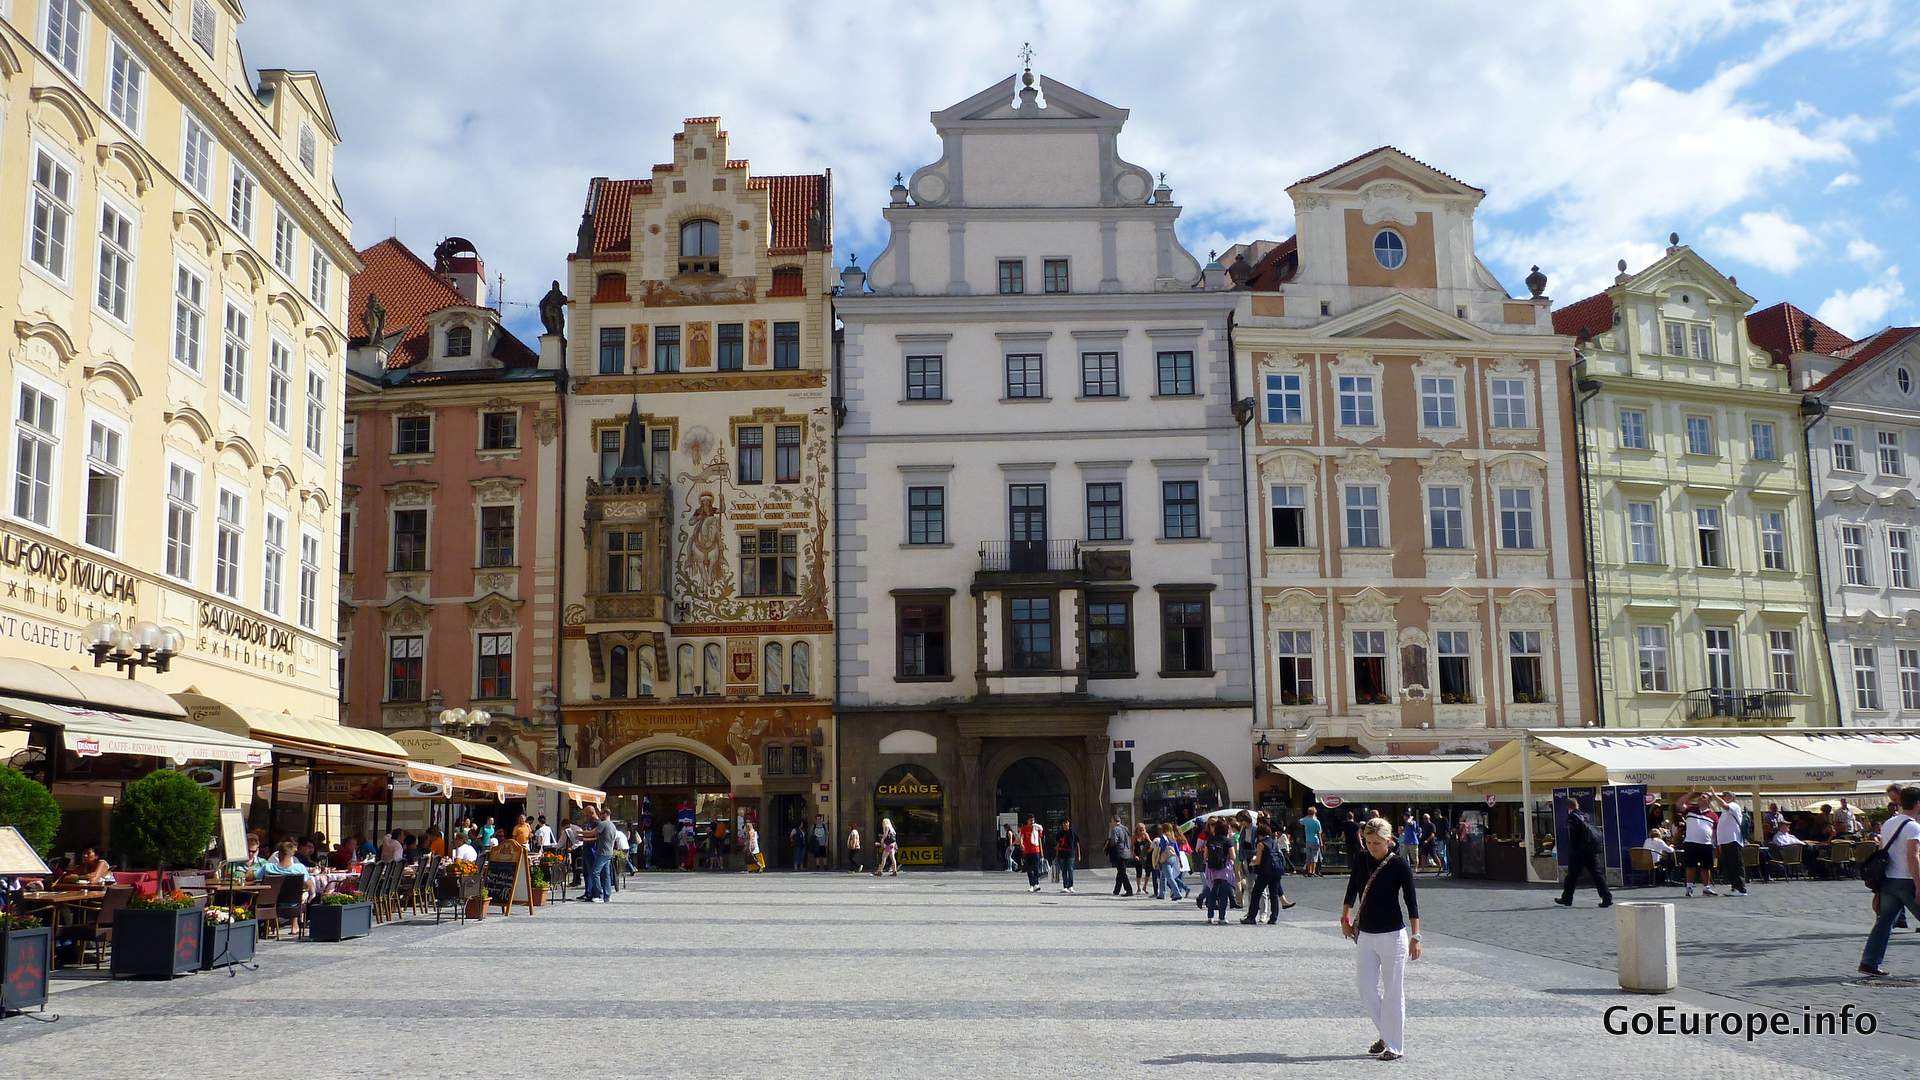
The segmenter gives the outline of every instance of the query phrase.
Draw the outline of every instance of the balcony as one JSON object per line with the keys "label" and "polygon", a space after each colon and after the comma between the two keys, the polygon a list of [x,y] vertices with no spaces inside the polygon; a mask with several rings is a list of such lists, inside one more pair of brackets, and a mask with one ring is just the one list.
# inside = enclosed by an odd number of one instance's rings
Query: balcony
{"label": "balcony", "polygon": [[1689,689],[1685,695],[1688,721],[1709,724],[1754,724],[1787,723],[1793,719],[1790,693],[1782,690],[1738,688]]}
{"label": "balcony", "polygon": [[979,572],[985,574],[1081,574],[1081,547],[1077,540],[1051,540],[1047,541],[985,541],[981,542]]}

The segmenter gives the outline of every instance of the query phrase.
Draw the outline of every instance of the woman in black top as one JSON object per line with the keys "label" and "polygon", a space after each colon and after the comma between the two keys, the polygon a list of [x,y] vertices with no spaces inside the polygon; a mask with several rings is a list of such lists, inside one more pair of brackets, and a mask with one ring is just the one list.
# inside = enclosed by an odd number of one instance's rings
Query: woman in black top
{"label": "woman in black top", "polygon": [[1342,909],[1342,931],[1358,944],[1358,981],[1362,1004],[1382,1037],[1368,1051],[1386,1061],[1402,1057],[1405,1016],[1404,975],[1407,961],[1422,956],[1420,922],[1412,867],[1395,853],[1393,826],[1383,818],[1369,819],[1360,830],[1364,849],[1356,853]]}

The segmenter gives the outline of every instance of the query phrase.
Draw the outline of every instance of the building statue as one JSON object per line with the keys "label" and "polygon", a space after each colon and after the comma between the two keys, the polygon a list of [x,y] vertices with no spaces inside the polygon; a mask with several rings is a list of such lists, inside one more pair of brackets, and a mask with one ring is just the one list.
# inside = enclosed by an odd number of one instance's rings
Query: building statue
{"label": "building statue", "polygon": [[380,347],[384,334],[384,329],[387,317],[387,311],[378,298],[377,293],[369,292],[368,300],[364,314],[364,321],[368,344],[375,348]]}
{"label": "building statue", "polygon": [[539,302],[538,308],[545,335],[554,336],[564,336],[565,322],[565,308],[570,301],[560,289],[557,279],[552,281],[549,291]]}

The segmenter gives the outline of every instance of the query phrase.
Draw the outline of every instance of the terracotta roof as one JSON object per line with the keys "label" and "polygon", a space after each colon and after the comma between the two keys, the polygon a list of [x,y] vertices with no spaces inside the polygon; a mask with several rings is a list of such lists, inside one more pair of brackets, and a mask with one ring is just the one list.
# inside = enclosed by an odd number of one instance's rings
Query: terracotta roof
{"label": "terracotta roof", "polygon": [[1613,326],[1613,302],[1606,292],[1602,292],[1575,302],[1552,312],[1555,333],[1568,336],[1592,338]]}
{"label": "terracotta roof", "polygon": [[1920,327],[1888,327],[1854,344],[1850,351],[1848,360],[1809,388],[1813,393],[1825,390],[1876,358],[1885,354],[1920,333]]}
{"label": "terracotta roof", "polygon": [[1280,286],[1291,279],[1297,268],[1297,235],[1275,244],[1252,265],[1247,288],[1253,291],[1277,291]]}
{"label": "terracotta roof", "polygon": [[[750,190],[768,190],[773,233],[767,250],[771,255],[797,254],[812,250],[829,250],[832,242],[830,173],[753,177],[747,182]],[[651,194],[651,180],[595,178],[590,183],[587,208],[592,214],[594,227],[594,255],[624,254],[631,251],[631,202],[635,194]],[[817,237],[809,225],[817,213],[821,225]]]}
{"label": "terracotta roof", "polygon": [[[391,237],[358,252],[365,268],[350,277],[347,327],[354,345],[366,343],[365,314],[369,296],[377,293],[386,312],[385,333],[404,335],[388,355],[387,370],[408,368],[426,359],[429,349],[427,320],[430,315],[450,307],[470,307],[469,302],[396,238]],[[537,355],[502,327],[493,355],[506,367],[536,366]]]}
{"label": "terracotta roof", "polygon": [[1790,303],[1783,302],[1747,315],[1748,336],[1752,342],[1777,357],[1784,358],[1796,353],[1811,352],[1834,355],[1853,343],[1849,338],[1814,318],[1814,333],[1812,342],[1805,341],[1801,326],[1812,316]]}
{"label": "terracotta roof", "polygon": [[1469,184],[1410,155],[1389,144],[1379,146],[1364,152],[1320,172],[1300,179],[1295,184],[1304,184],[1318,180],[1382,151],[1390,150],[1452,181],[1484,195],[1484,190]]}

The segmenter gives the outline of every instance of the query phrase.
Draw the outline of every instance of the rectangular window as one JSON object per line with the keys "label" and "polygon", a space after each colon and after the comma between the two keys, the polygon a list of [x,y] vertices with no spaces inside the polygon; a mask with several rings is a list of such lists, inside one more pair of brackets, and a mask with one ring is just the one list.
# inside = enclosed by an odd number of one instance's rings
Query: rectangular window
{"label": "rectangular window", "polygon": [[1050,597],[1013,597],[1007,599],[1009,627],[1008,671],[1050,671],[1056,668],[1054,637],[1054,600]]}
{"label": "rectangular window", "polygon": [[764,479],[764,441],[765,429],[760,427],[744,427],[736,429],[737,467],[737,483],[744,485],[760,485]]}
{"label": "rectangular window", "polygon": [[293,219],[282,209],[275,207],[273,255],[274,264],[284,277],[291,279],[294,273],[297,238],[297,231]]}
{"label": "rectangular window", "polygon": [[131,221],[110,204],[102,201],[97,272],[96,304],[99,309],[124,324],[129,320],[129,293],[133,269],[133,234]]}
{"label": "rectangular window", "polygon": [[1359,630],[1351,632],[1353,688],[1356,704],[1386,704],[1390,701],[1387,678],[1386,633],[1379,630]]}
{"label": "rectangular window", "polygon": [[429,454],[432,449],[432,418],[428,416],[401,416],[396,419],[395,453],[403,455]]}
{"label": "rectangular window", "polygon": [[1340,422],[1342,426],[1370,427],[1375,425],[1374,381],[1371,376],[1342,375],[1338,377],[1337,385]]}
{"label": "rectangular window", "polygon": [[1904,477],[1906,473],[1903,450],[1898,432],[1890,431],[1880,431],[1876,433],[1877,456],[1879,475],[1891,477]]}
{"label": "rectangular window", "polygon": [[616,375],[626,372],[626,327],[601,327],[598,331],[598,373],[604,375]]}
{"label": "rectangular window", "polygon": [[314,175],[317,167],[317,140],[313,129],[303,122],[300,130],[297,149],[298,159],[303,169],[310,175]]}
{"label": "rectangular window", "polygon": [[323,455],[325,448],[326,386],[325,377],[319,370],[310,367],[307,373],[304,444],[307,451],[315,455]]}
{"label": "rectangular window", "polygon": [[78,0],[47,0],[42,46],[49,57],[76,79],[81,78],[81,52],[85,37],[86,7]]}
{"label": "rectangular window", "polygon": [[1710,326],[1699,324],[1690,324],[1689,329],[1690,356],[1695,359],[1709,360],[1713,359],[1712,334]]}
{"label": "rectangular window", "polygon": [[1842,471],[1858,471],[1857,450],[1854,428],[1847,425],[1834,426],[1832,442],[1833,468]]}
{"label": "rectangular window", "polygon": [[665,428],[650,431],[651,475],[654,483],[665,485],[671,474],[671,464],[672,430]]}
{"label": "rectangular window", "polygon": [[1909,711],[1920,710],[1920,649],[1899,649],[1898,658],[1902,703],[1902,709]]}
{"label": "rectangular window", "polygon": [[205,318],[205,280],[183,264],[176,267],[173,339],[173,360],[196,375],[201,371]]}
{"label": "rectangular window", "polygon": [[286,556],[286,518],[270,511],[264,518],[264,538],[262,592],[262,607],[268,614],[278,617],[282,612]]}
{"label": "rectangular window", "polygon": [[908,356],[906,360],[906,395],[908,400],[941,400],[944,396],[943,373],[943,356]]}
{"label": "rectangular window", "polygon": [[1048,294],[1059,293],[1066,293],[1070,292],[1069,263],[1067,259],[1044,259],[1043,264],[1043,292]]}
{"label": "rectangular window", "polygon": [[343,456],[350,459],[357,455],[357,435],[358,417],[351,414],[343,418],[341,447]]}
{"label": "rectangular window", "polygon": [[1044,396],[1042,356],[1037,354],[1010,354],[1005,357],[1007,397],[1011,399],[1036,399]]}
{"label": "rectangular window", "polygon": [[1528,488],[1501,488],[1498,493],[1501,528],[1501,547],[1510,550],[1531,550],[1537,546],[1536,541],[1533,490]]}
{"label": "rectangular window", "polygon": [[237,492],[221,489],[217,495],[215,591],[231,599],[238,599],[240,587],[242,548],[244,531],[244,510],[242,498]]}
{"label": "rectangular window", "polygon": [[55,474],[55,458],[59,443],[59,401],[33,386],[22,383],[20,387],[16,415],[15,477],[13,507],[13,516],[50,528],[53,521],[52,493]]}
{"label": "rectangular window", "polygon": [[1449,429],[1458,427],[1456,380],[1450,377],[1434,376],[1423,376],[1419,378],[1423,427]]}
{"label": "rectangular window", "polygon": [[802,430],[799,425],[775,425],[774,479],[776,483],[787,484],[798,483],[801,475],[801,440]]}
{"label": "rectangular window", "polygon": [[722,323],[717,327],[716,344],[716,359],[718,370],[725,371],[739,371],[744,369],[744,324],[734,323]]}
{"label": "rectangular window", "polygon": [[428,511],[424,509],[395,510],[392,515],[393,529],[391,570],[401,572],[423,572],[427,566]]}
{"label": "rectangular window", "polygon": [[1772,690],[1797,693],[1799,689],[1796,640],[1793,630],[1772,630],[1768,632],[1769,668]]}
{"label": "rectangular window", "polygon": [[1427,489],[1429,522],[1429,547],[1436,549],[1461,549],[1465,547],[1463,497],[1462,489],[1454,486],[1431,486]]}
{"label": "rectangular window", "polygon": [[1191,351],[1164,351],[1157,353],[1158,394],[1162,396],[1193,396],[1196,392],[1196,385],[1193,355]]}
{"label": "rectangular window", "polygon": [[1653,503],[1631,502],[1627,504],[1629,552],[1629,561],[1638,564],[1658,564],[1661,560],[1660,548],[1656,518],[1656,508]]}
{"label": "rectangular window", "polygon": [[180,580],[191,581],[193,577],[194,555],[193,547],[197,513],[197,474],[181,464],[169,464],[168,471],[165,552],[164,567],[167,574]]}
{"label": "rectangular window", "polygon": [[1526,379],[1508,378],[1495,378],[1490,380],[1490,395],[1492,411],[1492,426],[1496,428],[1523,429],[1530,426],[1527,386]]}
{"label": "rectangular window", "polygon": [[740,536],[741,594],[747,596],[789,596],[798,594],[797,567],[798,534],[770,529],[763,529]]}
{"label": "rectangular window", "polygon": [[998,292],[1003,295],[1024,294],[1024,262],[1020,260],[998,260]]}
{"label": "rectangular window", "polygon": [[1620,446],[1624,449],[1645,450],[1650,449],[1650,442],[1647,427],[1647,415],[1644,409],[1622,409],[1618,410],[1618,425]]}
{"label": "rectangular window", "polygon": [[291,347],[274,338],[269,346],[269,369],[267,379],[267,418],[269,425],[282,432],[287,431],[292,359]]}
{"label": "rectangular window", "polygon": [[676,326],[661,326],[654,329],[654,361],[653,368],[656,373],[677,373],[680,369],[680,328]]}
{"label": "rectangular window", "polygon": [[[1733,630],[1728,627],[1707,627],[1704,631],[1704,639],[1709,689],[1716,691],[1730,692],[1738,686],[1735,669],[1733,647]],[[1727,700],[1727,694],[1715,695],[1718,700]]]}
{"label": "rectangular window", "polygon": [[1716,450],[1710,417],[1699,415],[1690,415],[1685,418],[1686,444],[1686,452],[1693,455],[1710,456],[1715,454]]}
{"label": "rectangular window", "polygon": [[139,134],[143,127],[143,110],[147,72],[135,54],[116,38],[111,42],[108,99],[108,112],[132,133]]}
{"label": "rectangular window", "polygon": [[1841,542],[1843,561],[1844,584],[1864,586],[1870,584],[1867,566],[1867,557],[1864,526],[1842,525],[1841,530]]}
{"label": "rectangular window", "polygon": [[1134,673],[1134,658],[1131,628],[1131,602],[1126,596],[1089,595],[1087,607],[1088,661],[1089,675],[1130,675]]}
{"label": "rectangular window", "polygon": [[1299,374],[1270,374],[1265,376],[1265,420],[1270,424],[1300,425],[1305,423],[1302,378]]}
{"label": "rectangular window", "polygon": [[1378,487],[1370,485],[1347,485],[1344,489],[1346,528],[1346,546],[1350,548],[1378,548],[1383,546],[1380,517],[1380,492]]}
{"label": "rectangular window", "polygon": [[645,592],[646,578],[644,571],[645,559],[645,534],[640,531],[613,530],[606,534],[606,592],[611,593]]}
{"label": "rectangular window", "polygon": [[1665,626],[1640,626],[1635,628],[1635,637],[1639,688],[1643,691],[1670,692],[1668,635]]}
{"label": "rectangular window", "polygon": [[1720,507],[1700,507],[1695,509],[1698,561],[1700,566],[1722,568],[1727,566],[1722,525],[1722,513]]}
{"label": "rectangular window", "polygon": [[482,428],[481,449],[486,450],[505,450],[518,448],[518,414],[514,412],[487,412],[482,415]]}
{"label": "rectangular window", "polygon": [[800,326],[798,322],[787,321],[773,323],[772,340],[772,366],[774,370],[797,370],[800,366]]}
{"label": "rectangular window", "polygon": [[1788,569],[1787,556],[1786,517],[1782,510],[1766,510],[1759,513],[1759,523],[1763,568],[1767,570],[1784,571]]}
{"label": "rectangular window", "polygon": [[184,182],[205,200],[211,199],[214,160],[213,139],[210,131],[204,123],[190,113],[184,116],[181,175]]}
{"label": "rectangular window", "polygon": [[1008,486],[1009,524],[1009,540],[1017,544],[1043,544],[1047,538],[1047,486],[1043,484],[1012,484]]}
{"label": "rectangular window", "polygon": [[1086,484],[1087,524],[1087,538],[1091,541],[1116,541],[1125,539],[1123,499],[1123,485],[1119,482],[1097,482]]}
{"label": "rectangular window", "polygon": [[936,486],[908,487],[908,543],[915,545],[941,545],[946,543],[944,488]]}
{"label": "rectangular window", "polygon": [[32,191],[32,225],[30,255],[32,261],[57,279],[66,281],[70,268],[70,251],[73,214],[73,173],[67,166],[47,151],[36,147]]}
{"label": "rectangular window", "polygon": [[482,506],[479,511],[480,543],[480,565],[484,567],[508,567],[516,565],[515,536],[515,509],[511,506]]}
{"label": "rectangular window", "polygon": [[1684,324],[1668,322],[1664,324],[1665,336],[1665,351],[1666,355],[1683,358],[1686,354],[1686,330]]}
{"label": "rectangular window", "polygon": [[1856,647],[1851,650],[1856,708],[1864,710],[1878,710],[1882,707],[1878,674],[1876,649],[1869,647]]}
{"label": "rectangular window", "polygon": [[251,243],[252,237],[257,186],[253,178],[235,163],[231,169],[231,177],[229,207],[229,223],[239,234]]}
{"label": "rectangular window", "polygon": [[423,683],[423,638],[416,636],[390,638],[390,655],[387,685],[387,700],[393,702],[408,702],[421,700]]}
{"label": "rectangular window", "polygon": [[949,672],[948,642],[947,637],[948,607],[945,599],[928,599],[900,604],[899,613],[898,678],[945,678]]}
{"label": "rectangular window", "polygon": [[1303,630],[1282,630],[1275,633],[1276,686],[1279,704],[1285,706],[1311,705],[1316,701],[1312,641],[1312,632]]}
{"label": "rectangular window", "polygon": [[513,697],[512,682],[513,635],[509,633],[483,633],[478,636],[477,671],[478,675],[477,696],[483,700],[506,699]]}
{"label": "rectangular window", "polygon": [[619,465],[622,454],[621,447],[622,434],[618,428],[603,428],[598,433],[599,480],[603,483],[610,482]]}
{"label": "rectangular window", "polygon": [[1913,587],[1911,536],[1910,530],[1903,528],[1890,528],[1888,532],[1890,577],[1889,584],[1895,588],[1908,589]]}
{"label": "rectangular window", "polygon": [[1088,397],[1117,397],[1120,393],[1120,379],[1119,356],[1113,352],[1088,352],[1081,355],[1083,383],[1082,395]]}
{"label": "rectangular window", "polygon": [[309,296],[312,303],[323,313],[328,310],[331,266],[330,261],[316,249],[312,251],[309,290]]}
{"label": "rectangular window", "polygon": [[190,15],[190,37],[207,55],[212,56],[215,50],[215,18],[212,0],[193,0]]}
{"label": "rectangular window", "polygon": [[1198,481],[1165,481],[1161,484],[1163,500],[1163,537],[1170,539],[1200,538],[1200,533]]}
{"label": "rectangular window", "polygon": [[1203,674],[1212,672],[1209,603],[1203,595],[1190,596],[1163,594],[1161,600],[1161,624],[1163,648],[1162,674]]}
{"label": "rectangular window", "polygon": [[1270,508],[1272,533],[1271,544],[1277,548],[1301,548],[1310,546],[1306,526],[1306,487],[1302,485],[1273,485],[1270,489]]}
{"label": "rectangular window", "polygon": [[86,514],[84,536],[87,545],[103,551],[118,552],[118,524],[124,468],[122,433],[97,422],[90,423],[87,464]]}
{"label": "rectangular window", "polygon": [[1762,421],[1751,421],[1750,426],[1751,458],[1757,461],[1774,461],[1779,459],[1775,426],[1772,422]]}
{"label": "rectangular window", "polygon": [[246,311],[230,303],[225,308],[222,360],[222,392],[243,406],[247,403],[248,377],[250,362],[250,317]]}
{"label": "rectangular window", "polygon": [[351,572],[354,534],[353,529],[354,514],[350,511],[341,513],[339,541],[340,559],[340,573],[345,574]]}
{"label": "rectangular window", "polygon": [[1441,700],[1443,704],[1473,704],[1474,694],[1471,673],[1471,633],[1463,630],[1439,630],[1434,635]]}
{"label": "rectangular window", "polygon": [[1546,700],[1542,673],[1541,634],[1537,631],[1508,631],[1508,646],[1512,700],[1517,703],[1540,703]]}

